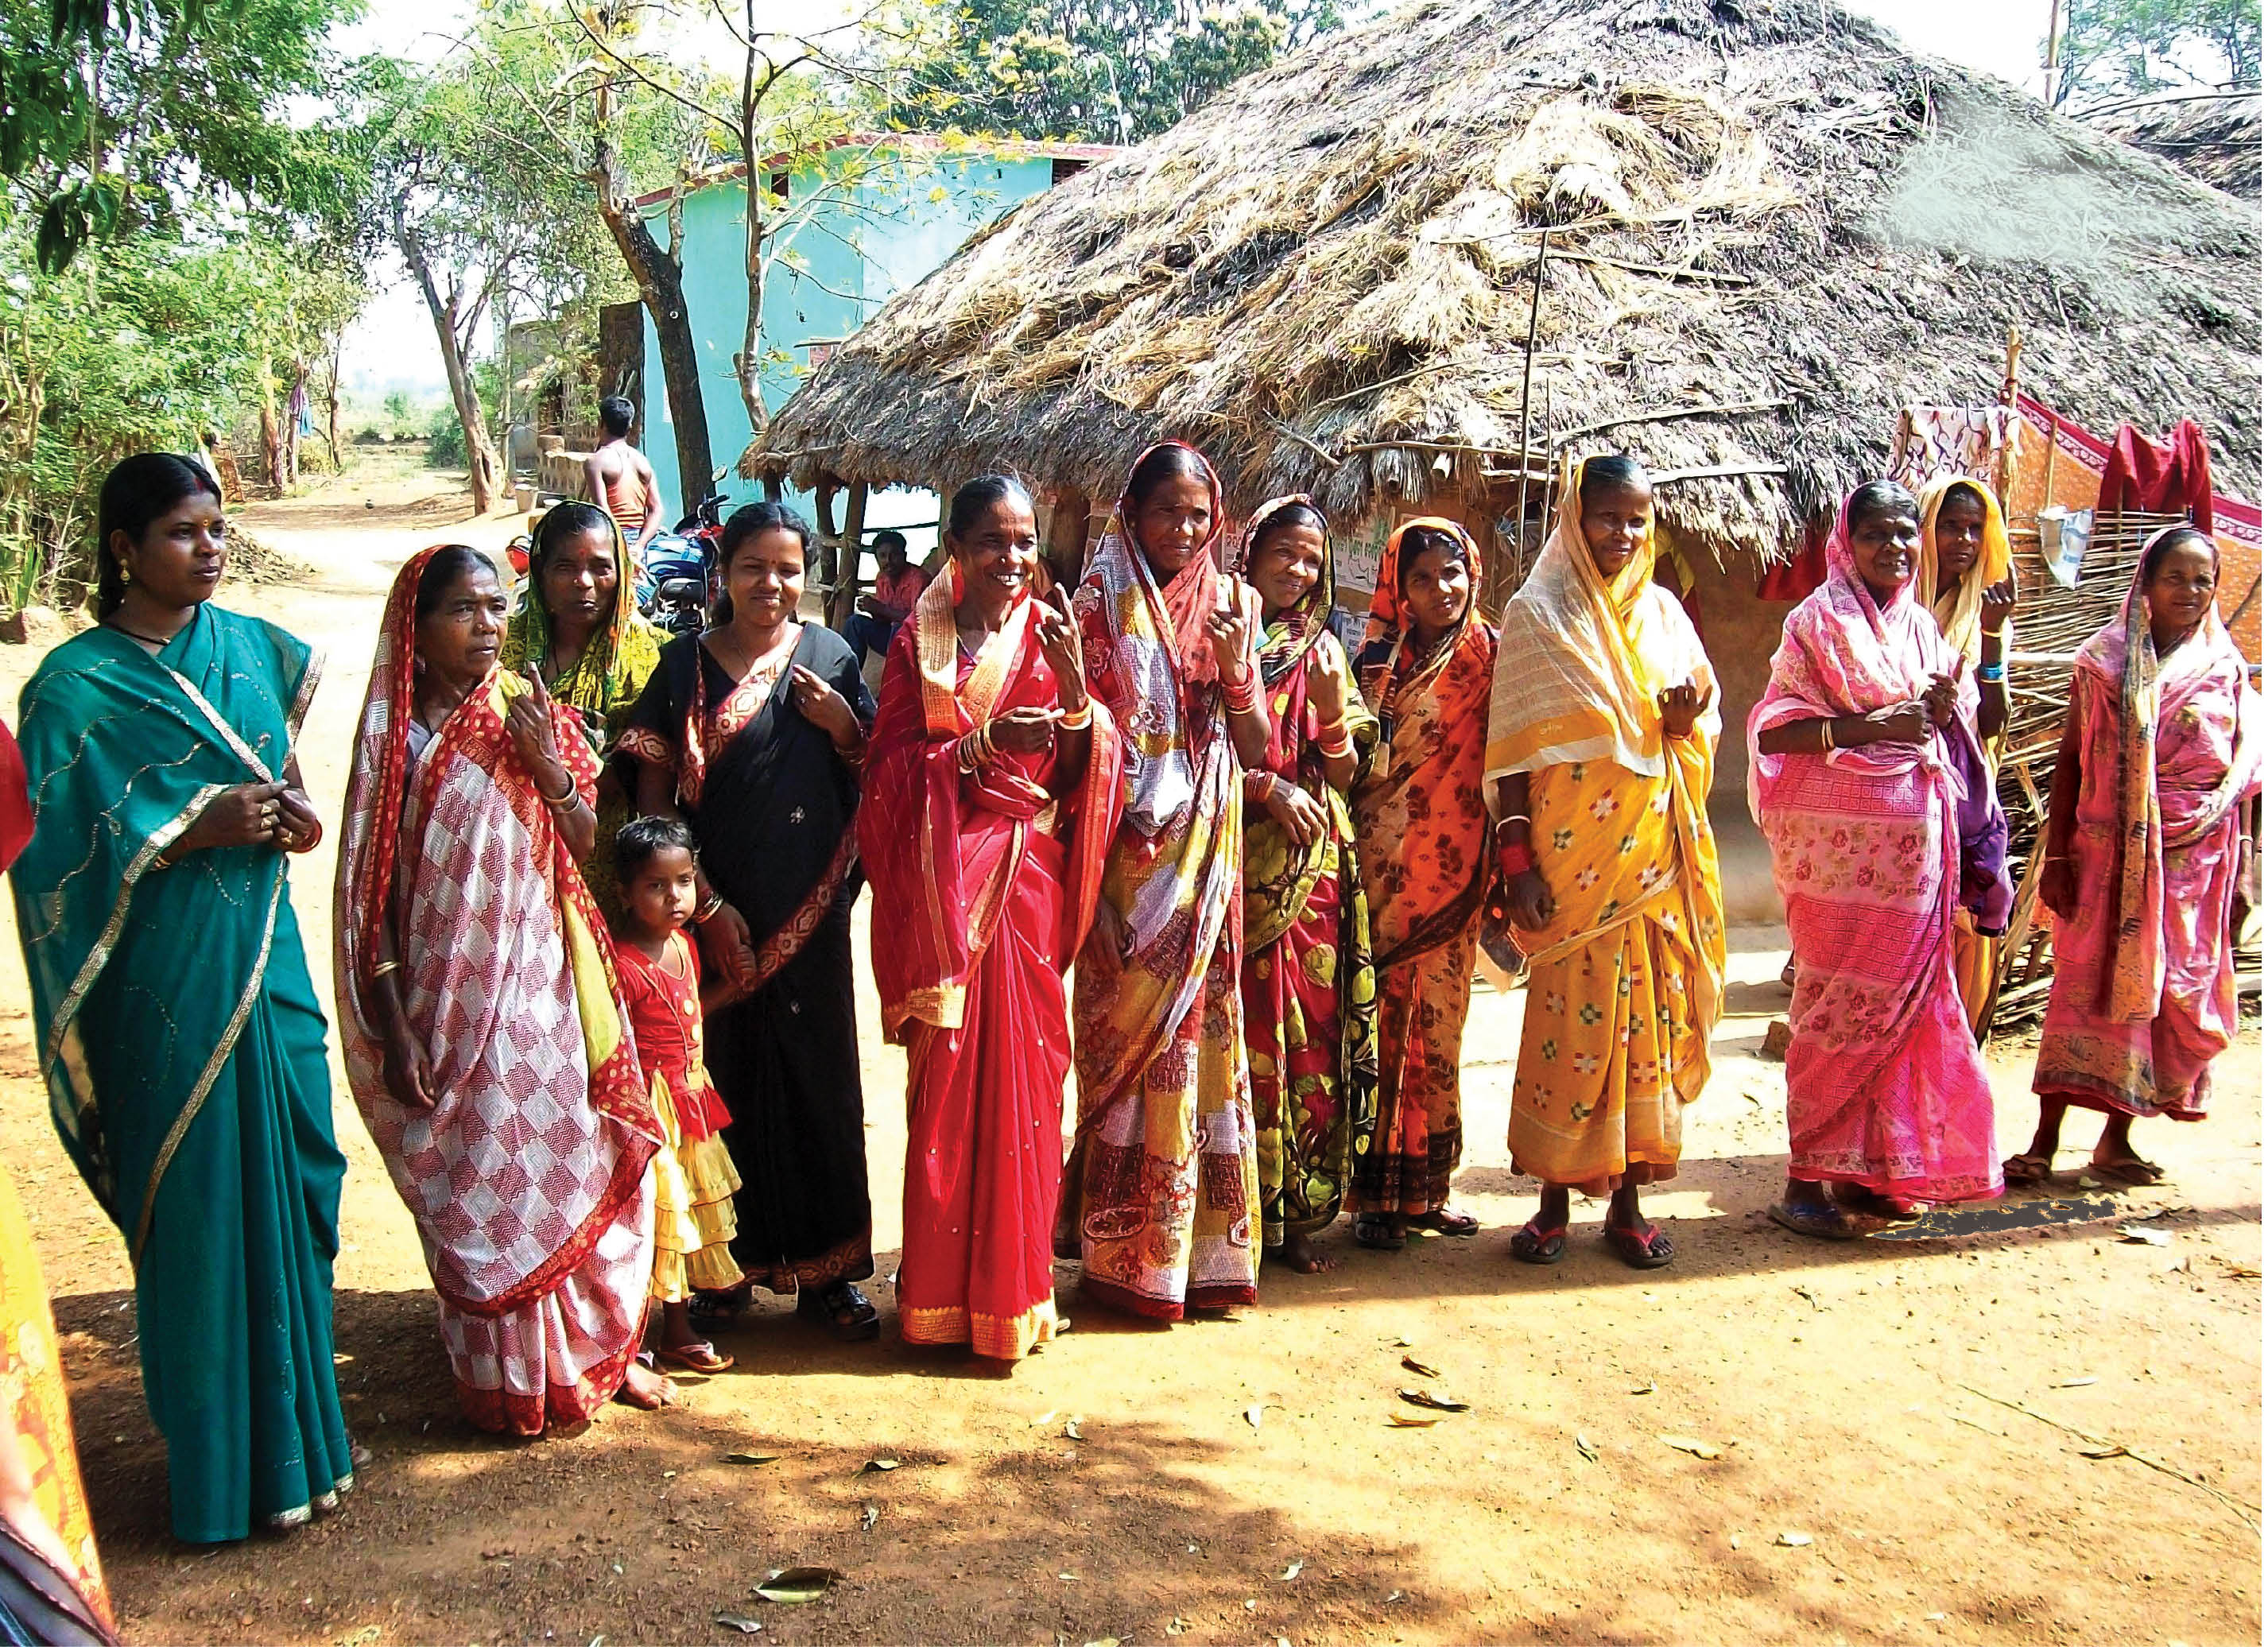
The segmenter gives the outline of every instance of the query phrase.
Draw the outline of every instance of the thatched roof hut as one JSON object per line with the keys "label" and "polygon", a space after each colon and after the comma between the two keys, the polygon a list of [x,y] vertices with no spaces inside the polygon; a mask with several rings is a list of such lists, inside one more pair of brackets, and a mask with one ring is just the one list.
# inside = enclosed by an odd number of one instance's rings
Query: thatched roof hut
{"label": "thatched roof hut", "polygon": [[[1909,54],[1889,33],[1822,0],[1582,0],[1533,8],[1490,0],[1428,0],[1379,23],[1331,38],[1234,85],[1188,121],[1011,211],[840,347],[782,409],[743,470],[799,483],[939,484],[1008,467],[1058,492],[1108,500],[1136,452],[1162,432],[1190,437],[1215,457],[1238,504],[1288,488],[1311,490],[1342,523],[1421,502],[1500,518],[1519,474],[1542,475],[1561,442],[1612,442],[1685,479],[1660,496],[1672,533],[1725,561],[1784,553],[1851,483],[1880,471],[1901,403],[1988,403],[1999,394],[2009,321],[2022,328],[2024,386],[2095,428],[2196,416],[2210,433],[2223,489],[2257,495],[2260,473],[2261,227],[2259,215],[1998,81]],[[1541,232],[1548,227],[1527,440],[1521,415]]]}
{"label": "thatched roof hut", "polygon": [[2100,129],[2156,157],[2220,191],[2257,202],[2262,198],[2263,114],[2261,95],[2257,90],[2249,93],[2191,95],[2147,102],[2090,118]]}

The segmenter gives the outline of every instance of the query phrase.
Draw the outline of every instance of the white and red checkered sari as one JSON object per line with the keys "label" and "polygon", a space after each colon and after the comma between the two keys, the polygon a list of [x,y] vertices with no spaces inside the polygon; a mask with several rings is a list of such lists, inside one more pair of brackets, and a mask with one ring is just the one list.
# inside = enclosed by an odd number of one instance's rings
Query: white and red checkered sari
{"label": "white and red checkered sari", "polygon": [[[652,1158],[659,1135],[613,967],[612,944],[565,844],[504,727],[505,704],[526,687],[515,675],[494,671],[413,755],[414,598],[430,549],[402,568],[390,596],[358,735],[340,856],[335,971],[347,1069],[356,1100],[419,1231],[437,1291],[442,1332],[465,1411],[482,1428],[523,1435],[584,1420],[615,1393],[639,1342],[652,1256]],[[391,954],[405,1011],[427,1051],[438,1101],[429,1113],[403,1107],[387,1088],[372,969]],[[589,800],[598,769],[568,708],[556,713],[560,756]]]}

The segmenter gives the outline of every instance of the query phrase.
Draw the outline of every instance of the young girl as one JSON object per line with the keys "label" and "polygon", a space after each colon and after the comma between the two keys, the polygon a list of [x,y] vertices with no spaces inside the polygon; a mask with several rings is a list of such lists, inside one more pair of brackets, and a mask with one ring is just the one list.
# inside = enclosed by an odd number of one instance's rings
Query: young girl
{"label": "young girl", "polygon": [[650,1330],[647,1343],[657,1358],[696,1372],[718,1373],[734,1364],[695,1331],[688,1307],[693,1290],[725,1290],[738,1285],[742,1274],[728,1246],[738,1228],[732,1199],[740,1182],[718,1133],[730,1119],[703,1065],[702,1027],[704,1013],[739,997],[732,984],[721,980],[703,987],[695,949],[683,934],[697,907],[696,862],[691,832],[680,819],[644,816],[625,825],[615,838],[614,861],[624,901],[615,926],[617,968],[642,1066],[651,1084],[666,1147],[656,1155],[655,1258],[651,1293],[663,1304],[657,1333]]}
{"label": "young girl", "polygon": [[1401,1249],[1411,1226],[1461,1237],[1476,1233],[1477,1219],[1447,1208],[1449,1186],[1462,1153],[1459,1065],[1483,901],[1491,871],[1482,778],[1497,633],[1478,614],[1479,551],[1461,526],[1426,517],[1403,523],[1386,541],[1356,673],[1381,726],[1381,749],[1354,795],[1354,824],[1374,940],[1379,1006],[1378,1124],[1371,1149],[1356,1163],[1357,1241],[1373,1249]]}

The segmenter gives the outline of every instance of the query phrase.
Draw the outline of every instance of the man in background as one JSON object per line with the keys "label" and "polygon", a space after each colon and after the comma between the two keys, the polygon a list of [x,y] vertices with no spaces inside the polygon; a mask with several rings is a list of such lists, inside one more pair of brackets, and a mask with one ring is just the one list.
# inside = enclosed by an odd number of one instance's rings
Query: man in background
{"label": "man in background", "polygon": [[633,556],[642,562],[645,548],[662,527],[655,475],[646,457],[628,441],[636,412],[631,401],[622,396],[608,396],[599,403],[601,443],[585,461],[585,496],[608,511],[629,540]]}
{"label": "man in background", "polygon": [[863,660],[866,651],[885,655],[898,627],[910,615],[928,581],[927,574],[909,562],[907,540],[896,530],[886,529],[875,534],[872,546],[879,564],[872,592],[858,599],[856,610],[844,620],[843,632]]}

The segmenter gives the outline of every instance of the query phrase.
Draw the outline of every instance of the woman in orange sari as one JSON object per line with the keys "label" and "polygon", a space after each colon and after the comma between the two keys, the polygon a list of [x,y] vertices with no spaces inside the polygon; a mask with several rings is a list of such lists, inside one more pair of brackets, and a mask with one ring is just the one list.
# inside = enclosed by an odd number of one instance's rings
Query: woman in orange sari
{"label": "woman in orange sari", "polygon": [[1110,844],[1093,928],[1079,952],[1073,1007],[1080,1119],[1057,1229],[1057,1251],[1076,1246],[1085,1292],[1114,1308],[1166,1320],[1256,1299],[1260,1212],[1255,1135],[1239,990],[1242,812],[1240,768],[1263,759],[1269,732],[1257,656],[1258,601],[1249,588],[1223,574],[1218,555],[1226,523],[1213,469],[1193,447],[1167,442],[1141,456],[1074,602],[1090,691],[1126,738],[1123,812]]}
{"label": "woman in orange sari", "polygon": [[1478,921],[1491,872],[1482,777],[1498,636],[1478,614],[1478,548],[1462,527],[1438,517],[1407,520],[1386,541],[1356,673],[1381,727],[1380,751],[1354,796],[1358,849],[1373,925],[1380,1006],[1378,1121],[1371,1148],[1356,1166],[1357,1241],[1384,1251],[1402,1248],[1410,1226],[1460,1236],[1476,1233],[1478,1220],[1447,1209],[1450,1182],[1462,1153],[1459,1065],[1476,956]]}
{"label": "woman in orange sari", "polygon": [[872,948],[887,1038],[907,1048],[909,1114],[902,1254],[897,1287],[902,1333],[909,1344],[968,1344],[980,1357],[1012,1363],[1053,1337],[1057,1329],[1049,1232],[1060,1186],[1061,1097],[1071,1058],[1063,974],[1093,917],[1105,850],[1117,821],[1121,763],[1114,721],[1088,695],[1077,629],[1065,610],[1033,596],[1039,548],[1031,497],[1013,479],[989,475],[965,484],[953,498],[946,536],[952,568],[925,590],[888,651],[858,823],[860,855],[874,889]]}

